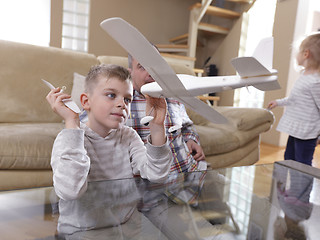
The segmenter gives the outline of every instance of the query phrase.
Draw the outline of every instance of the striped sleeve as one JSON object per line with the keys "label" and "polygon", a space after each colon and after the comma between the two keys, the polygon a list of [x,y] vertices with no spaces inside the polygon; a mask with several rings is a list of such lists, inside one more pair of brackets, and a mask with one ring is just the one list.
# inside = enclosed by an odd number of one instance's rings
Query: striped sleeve
{"label": "striped sleeve", "polygon": [[68,200],[76,199],[80,196],[86,191],[87,187],[87,177],[89,172],[90,164],[90,160],[84,147],[84,131],[80,129],[63,129],[58,135],[54,143],[52,152],[51,163],[52,168],[53,172],[53,178],[54,188],[56,193],[61,199]]}

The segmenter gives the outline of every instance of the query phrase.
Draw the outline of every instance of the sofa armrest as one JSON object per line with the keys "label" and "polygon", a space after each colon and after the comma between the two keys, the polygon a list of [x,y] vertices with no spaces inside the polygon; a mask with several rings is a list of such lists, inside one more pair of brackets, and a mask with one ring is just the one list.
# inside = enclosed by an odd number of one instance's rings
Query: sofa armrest
{"label": "sofa armrest", "polygon": [[274,115],[270,112],[264,109],[254,108],[219,107],[214,108],[226,117],[228,118],[229,122],[225,124],[215,124],[189,109],[186,110],[190,118],[194,123],[195,128],[200,138],[200,143],[204,151],[206,156],[211,156],[230,152],[242,147],[257,138],[259,139],[260,134],[269,130],[274,122]]}
{"label": "sofa armrest", "polygon": [[[265,123],[270,123],[271,126],[274,121],[274,116],[272,112],[265,109],[259,108],[248,108],[228,107],[222,106],[224,107],[215,107],[214,109],[216,110],[228,119],[230,124],[231,122],[237,130],[242,131],[246,131]],[[187,108],[187,112],[190,118],[194,123],[196,125],[202,126],[215,125],[209,121],[205,118],[193,111]]]}
{"label": "sofa armrest", "polygon": [[272,112],[265,109],[259,108],[248,108],[226,107],[218,107],[217,110],[218,111],[232,122],[238,130],[242,131],[246,131],[265,123],[270,123],[270,125],[272,125],[274,121],[274,116]]}

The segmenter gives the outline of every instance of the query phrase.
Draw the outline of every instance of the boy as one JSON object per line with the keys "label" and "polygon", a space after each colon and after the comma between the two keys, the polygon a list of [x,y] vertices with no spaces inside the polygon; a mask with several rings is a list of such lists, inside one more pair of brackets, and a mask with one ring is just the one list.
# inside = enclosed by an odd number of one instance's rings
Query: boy
{"label": "boy", "polygon": [[71,200],[79,198],[86,191],[88,182],[93,181],[131,177],[138,174],[151,181],[163,181],[169,173],[172,157],[165,133],[164,122],[166,111],[166,103],[164,99],[147,98],[146,113],[153,109],[155,119],[150,124],[150,136],[145,147],[138,134],[131,128],[124,125],[128,117],[133,90],[129,71],[120,66],[103,64],[92,67],[86,78],[85,91],[81,96],[81,103],[88,115],[88,120],[86,124],[80,123],[78,115],[64,105],[62,101],[71,97],[61,92],[59,88],[53,89],[46,97],[53,110],[65,120],[65,128],[58,135],[53,146],[51,162],[53,173],[53,180],[56,193],[62,200]]}

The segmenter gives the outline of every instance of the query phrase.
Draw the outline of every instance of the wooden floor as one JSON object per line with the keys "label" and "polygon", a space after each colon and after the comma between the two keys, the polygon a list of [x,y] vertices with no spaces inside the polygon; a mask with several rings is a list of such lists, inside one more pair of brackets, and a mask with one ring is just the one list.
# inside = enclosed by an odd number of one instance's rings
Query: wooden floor
{"label": "wooden floor", "polygon": [[[284,153],[285,147],[280,147],[264,143],[261,143],[260,146],[260,160],[255,164],[261,164],[272,163],[276,161],[280,161],[284,159]],[[316,148],[313,161],[313,166],[319,168],[320,168],[320,146],[319,144]]]}

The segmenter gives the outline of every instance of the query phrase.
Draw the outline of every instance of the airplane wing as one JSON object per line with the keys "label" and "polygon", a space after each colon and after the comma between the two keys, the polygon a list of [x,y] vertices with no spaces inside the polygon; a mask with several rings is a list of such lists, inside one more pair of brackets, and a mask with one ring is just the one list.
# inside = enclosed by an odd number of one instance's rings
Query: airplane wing
{"label": "airplane wing", "polygon": [[[154,46],[152,46],[148,40],[134,27],[127,22],[120,18],[115,17],[107,19],[101,22],[100,26],[112,37],[146,69],[151,76],[155,79],[162,89],[168,92],[176,92],[183,93],[183,95],[188,95],[188,91],[184,87],[178,78],[173,70],[163,58]],[[161,79],[167,79],[164,81]]]}
{"label": "airplane wing", "polygon": [[178,97],[177,100],[182,103],[187,107],[190,109],[191,109],[204,117],[208,120],[214,123],[219,124],[226,124],[228,121],[225,117],[211,107],[207,104],[203,102],[197,98],[193,97]]}
{"label": "airplane wing", "polygon": [[[165,97],[167,92],[169,96],[173,96],[194,111],[200,114],[212,122],[217,123],[226,123],[228,120],[208,105],[195,98],[188,92],[173,70],[154,47],[150,43],[137,29],[122,19],[120,18],[110,18],[101,22],[100,26],[137,60],[147,71],[160,86],[163,91]],[[184,96],[182,97],[176,97],[177,96]]]}

